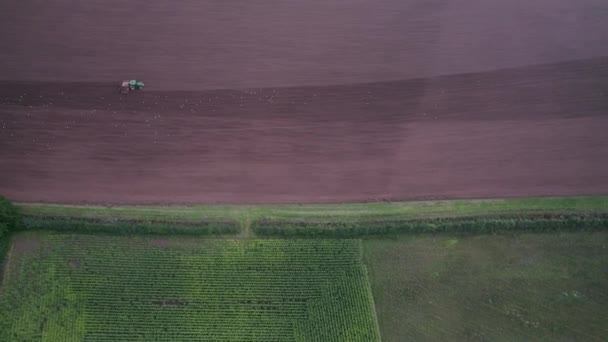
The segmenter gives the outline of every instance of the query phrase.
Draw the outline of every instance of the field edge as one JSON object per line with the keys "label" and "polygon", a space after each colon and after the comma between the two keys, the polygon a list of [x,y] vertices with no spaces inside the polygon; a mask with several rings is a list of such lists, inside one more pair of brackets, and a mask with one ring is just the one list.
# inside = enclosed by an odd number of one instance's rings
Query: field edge
{"label": "field edge", "polygon": [[[565,215],[569,216],[602,217],[608,213],[608,196],[580,196],[576,197],[550,197],[462,200],[354,203],[335,204],[269,205],[205,205],[183,206],[179,205],[161,206],[136,205],[120,206],[50,204],[36,203],[17,203],[18,208],[31,223],[28,228],[40,227],[44,230],[50,226],[57,227],[56,221],[91,222],[100,225],[99,221],[129,224],[134,222],[163,225],[199,225],[203,222],[222,222],[239,227],[230,230],[228,234],[235,234],[237,228],[243,237],[254,235],[256,228],[269,223],[274,227],[285,224],[294,224],[304,226],[318,226],[321,221],[344,226],[367,224],[371,222],[405,222],[425,220],[466,219],[483,220],[501,218],[524,218],[533,219],[544,216],[557,217]],[[265,234],[258,235],[293,235],[291,234]],[[79,231],[78,224],[71,224]],[[327,224],[321,224],[322,228],[327,228]],[[137,233],[138,229],[131,229],[133,233]]]}
{"label": "field edge", "polygon": [[16,203],[20,210],[28,215],[82,217],[93,218],[115,218],[168,220],[173,218],[182,220],[203,219],[236,219],[240,221],[263,218],[323,218],[331,217],[343,219],[351,219],[389,217],[393,218],[406,217],[417,218],[447,216],[466,216],[488,214],[527,213],[553,213],[608,212],[608,195],[603,196],[543,197],[514,198],[472,199],[421,201],[383,202],[324,204],[310,204],[208,205],[84,205],[37,203]]}

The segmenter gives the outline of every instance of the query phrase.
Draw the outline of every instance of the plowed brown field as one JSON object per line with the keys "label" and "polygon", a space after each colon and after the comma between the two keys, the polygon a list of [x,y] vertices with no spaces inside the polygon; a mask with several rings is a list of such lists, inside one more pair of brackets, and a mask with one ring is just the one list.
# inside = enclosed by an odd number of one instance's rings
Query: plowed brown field
{"label": "plowed brown field", "polygon": [[[603,1],[535,1],[522,6],[502,1],[382,1],[311,1],[276,4],[184,1],[181,5],[162,5],[160,1],[70,1],[41,2],[31,0],[0,3],[0,42],[9,47],[0,53],[0,192],[13,200],[77,203],[213,203],[312,202],[594,194],[608,194],[608,57],[607,21],[602,19]],[[146,81],[145,91],[124,96],[117,93],[116,82],[132,76]]]}

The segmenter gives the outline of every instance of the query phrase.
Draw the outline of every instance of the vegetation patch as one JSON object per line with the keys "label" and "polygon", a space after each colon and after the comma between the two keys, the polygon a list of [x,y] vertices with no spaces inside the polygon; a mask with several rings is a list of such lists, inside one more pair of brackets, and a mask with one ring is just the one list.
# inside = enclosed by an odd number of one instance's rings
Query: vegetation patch
{"label": "vegetation patch", "polygon": [[263,218],[281,219],[336,220],[409,219],[439,217],[464,217],[494,215],[513,215],[546,213],[561,214],[608,213],[608,196],[593,196],[591,197],[559,197],[462,200],[353,203],[348,204],[262,205],[202,205],[182,206],[178,205],[160,206],[116,205],[111,206],[43,204],[39,203],[27,204],[19,204],[19,208],[24,214],[31,215],[100,218],[108,217],[125,219],[162,220],[174,221],[227,218],[245,221],[251,221]]}
{"label": "vegetation patch", "polygon": [[608,229],[608,215],[604,214],[563,215],[557,214],[529,214],[527,215],[436,218],[428,219],[387,219],[346,221],[338,220],[308,220],[264,219],[256,220],[252,225],[252,231],[261,236],[348,237],[375,235],[433,233],[472,233],[531,232],[591,231]]}
{"label": "vegetation patch", "polygon": [[28,216],[23,216],[23,228],[29,230],[47,230],[69,232],[94,233],[125,234],[180,235],[207,235],[238,234],[240,230],[239,222],[235,220],[207,220],[189,221],[183,220],[179,221],[157,220],[94,218],[73,218],[62,216]]}
{"label": "vegetation patch", "polygon": [[5,256],[9,248],[11,234],[22,226],[21,215],[20,210],[7,199],[0,195],[0,286],[2,282],[5,268]]}
{"label": "vegetation patch", "polygon": [[88,235],[44,232],[23,232],[14,236],[15,245],[32,247],[25,251],[14,248],[0,302],[0,341],[23,341],[42,340],[57,341],[216,341],[380,341],[367,271],[362,262],[361,241],[348,239],[239,240],[188,238],[158,238],[138,236]]}
{"label": "vegetation patch", "polygon": [[384,341],[603,341],[608,334],[606,319],[608,276],[608,231],[578,233],[564,232],[548,234],[529,233],[494,235],[404,235],[391,239],[367,239],[363,241],[365,262],[369,270],[379,323]]}

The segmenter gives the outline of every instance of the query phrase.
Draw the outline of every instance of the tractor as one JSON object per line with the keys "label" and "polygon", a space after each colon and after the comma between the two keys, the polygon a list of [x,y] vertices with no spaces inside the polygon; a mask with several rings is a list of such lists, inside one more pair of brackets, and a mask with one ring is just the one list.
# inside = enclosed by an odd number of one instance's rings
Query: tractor
{"label": "tractor", "polygon": [[132,91],[136,90],[140,90],[144,88],[144,84],[142,81],[134,80],[123,80],[121,84],[120,89],[120,93],[122,94],[126,94]]}

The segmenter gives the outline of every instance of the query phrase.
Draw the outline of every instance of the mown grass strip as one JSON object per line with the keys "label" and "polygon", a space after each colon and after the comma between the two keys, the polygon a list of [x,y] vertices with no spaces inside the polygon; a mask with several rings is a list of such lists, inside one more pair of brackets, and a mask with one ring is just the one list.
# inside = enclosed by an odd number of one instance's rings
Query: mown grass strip
{"label": "mown grass strip", "polygon": [[463,233],[480,234],[510,232],[547,232],[570,231],[589,231],[608,230],[608,214],[600,214],[574,215],[544,214],[537,215],[498,216],[492,217],[465,217],[398,220],[374,220],[348,221],[331,220],[321,221],[304,220],[264,219],[256,220],[252,225],[252,231],[259,236],[290,236],[313,237],[345,237],[376,236],[396,234],[445,233]]}
{"label": "mown grass strip", "polygon": [[46,230],[66,232],[93,233],[100,233],[130,235],[135,234],[168,235],[191,235],[195,236],[206,235],[221,235],[238,234],[241,230],[238,222],[234,220],[167,221],[157,220],[113,219],[89,218],[75,218],[56,216],[35,216],[25,215],[22,220],[23,229],[28,230]]}
{"label": "mown grass strip", "polygon": [[422,218],[435,217],[455,217],[487,215],[552,213],[608,213],[608,196],[596,196],[592,197],[555,197],[471,200],[416,201],[408,202],[385,202],[342,204],[292,205],[205,205],[183,206],[91,206],[27,203],[17,204],[21,211],[27,215],[57,216],[99,218],[105,217],[150,220],[170,220],[233,219],[241,222],[252,221],[262,218],[285,219],[337,219],[341,220]]}
{"label": "mown grass strip", "polygon": [[[598,220],[603,220],[602,215],[608,215],[608,196],[589,197],[556,197],[512,199],[459,200],[338,204],[298,205],[208,205],[186,206],[90,206],[47,204],[18,204],[20,211],[42,229],[89,231],[119,230],[129,233],[140,231],[158,234],[171,234],[193,230],[183,227],[199,221],[238,221],[241,230],[248,236],[250,230],[259,236],[357,236],[450,231],[467,231],[473,233],[521,230],[541,230],[545,223],[553,224],[563,230],[567,222],[577,221],[577,230],[592,226],[597,230]],[[205,228],[196,234],[223,234],[215,229]],[[224,234],[235,234],[235,228],[220,228],[228,231]],[[35,219],[41,217],[45,220],[53,219],[43,224]],[[112,229],[109,223],[94,220],[110,220]],[[174,228],[163,228],[168,223]],[[64,217],[68,222],[58,222]],[[116,222],[123,222],[117,227]],[[573,218],[567,219],[559,215]]]}

